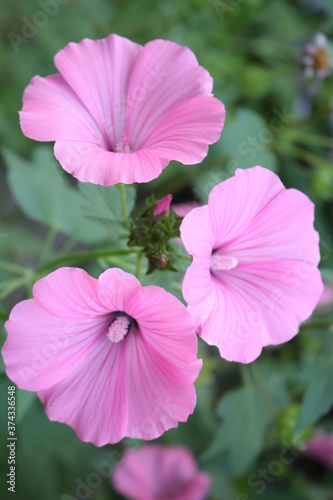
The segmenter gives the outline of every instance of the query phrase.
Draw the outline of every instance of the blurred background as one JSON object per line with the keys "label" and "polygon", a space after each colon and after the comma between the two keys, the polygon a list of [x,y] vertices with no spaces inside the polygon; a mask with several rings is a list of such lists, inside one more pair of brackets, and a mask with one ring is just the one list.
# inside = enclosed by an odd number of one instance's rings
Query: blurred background
{"label": "blurred background", "polygon": [[[67,252],[110,245],[105,227],[87,219],[84,230],[73,232],[81,224],[85,206],[92,211],[93,201],[79,198],[84,195],[54,160],[51,144],[41,145],[26,138],[20,130],[18,115],[24,89],[35,74],[45,76],[55,72],[52,57],[70,41],[78,42],[85,37],[96,39],[114,32],[142,44],[156,38],[169,39],[191,48],[202,66],[208,69],[214,80],[214,93],[226,106],[226,122],[220,141],[211,147],[205,161],[199,165],[186,167],[173,162],[157,180],[138,187],[138,204],[153,192],[157,199],[171,192],[176,203],[187,201],[205,202],[213,186],[231,176],[237,168],[246,168],[259,164],[276,172],[287,187],[294,187],[306,193],[316,205],[316,227],[321,236],[322,274],[327,285],[322,304],[294,340],[275,349],[267,348],[252,368],[224,362],[216,350],[200,343],[200,354],[204,359],[204,368],[197,382],[198,405],[188,422],[166,433],[159,442],[188,446],[196,456],[200,468],[213,476],[212,499],[235,500],[261,499],[328,500],[333,498],[333,475],[327,461],[313,459],[304,452],[307,441],[319,427],[328,434],[333,431],[333,311],[333,202],[333,2],[329,0],[181,0],[94,0],[10,0],[1,0],[0,72],[1,76],[0,109],[0,293],[1,343],[5,340],[4,322],[15,303],[30,295],[33,282],[43,274],[43,265]],[[107,477],[89,486],[89,474],[95,472],[94,464],[109,459],[111,452],[123,449],[121,445],[99,448],[80,442],[71,428],[48,420],[37,396],[17,389],[17,497],[25,500],[87,498],[99,500],[118,498]],[[1,476],[0,497],[10,498],[4,478],[8,471],[5,438],[7,434],[7,390],[9,383],[1,359],[1,433],[3,437],[0,454]],[[180,298],[180,286],[174,286],[177,274],[167,273],[156,278]],[[102,262],[85,267],[93,274],[116,262]],[[134,264],[128,261],[128,271]]]}

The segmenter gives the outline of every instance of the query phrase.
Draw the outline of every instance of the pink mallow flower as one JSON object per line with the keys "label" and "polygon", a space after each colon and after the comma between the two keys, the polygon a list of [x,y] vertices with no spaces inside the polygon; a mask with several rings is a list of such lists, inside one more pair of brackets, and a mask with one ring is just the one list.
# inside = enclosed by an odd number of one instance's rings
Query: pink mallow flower
{"label": "pink mallow flower", "polygon": [[235,176],[217,185],[210,193],[208,205],[192,210],[184,219],[180,229],[185,248],[194,258],[186,273],[183,284],[183,293],[198,332],[207,343],[218,346],[221,356],[230,361],[249,363],[259,356],[263,346],[280,344],[288,341],[297,334],[300,323],[310,317],[324,289],[317,265],[320,259],[318,233],[313,229],[314,205],[304,194],[294,189],[286,189],[276,175],[267,169],[258,166],[247,170],[238,169]]}
{"label": "pink mallow flower", "polygon": [[98,446],[120,441],[124,436],[149,440],[158,437],[168,429],[177,427],[178,421],[186,421],[196,405],[196,395],[193,383],[199,373],[202,363],[197,357],[197,340],[191,316],[181,302],[163,289],[155,286],[142,286],[135,277],[118,269],[108,269],[98,279],[94,279],[83,270],[76,268],[61,268],[36,283],[33,289],[33,299],[23,301],[15,306],[6,325],[8,336],[2,351],[9,378],[22,389],[37,392],[51,420],[65,423],[73,427],[81,440],[92,442]]}
{"label": "pink mallow flower", "polygon": [[196,463],[190,451],[184,447],[167,447],[156,444],[149,444],[135,450],[126,449],[122,462],[116,468],[111,476],[114,487],[117,491],[131,500],[159,500],[163,499],[174,500],[204,500],[210,491],[211,483],[210,475],[198,471]]}
{"label": "pink mallow flower", "polygon": [[306,454],[310,457],[320,462],[328,467],[333,469],[333,433],[327,434],[320,430],[316,435],[307,441],[306,446]]}
{"label": "pink mallow flower", "polygon": [[195,56],[190,49],[167,40],[154,40],[142,46],[118,35],[110,35],[104,39],[92,41],[86,38],[79,43],[70,43],[55,56],[55,65],[60,73],[43,78],[39,76],[34,77],[24,93],[23,106],[20,117],[22,131],[29,138],[40,141],[55,141],[55,155],[65,170],[80,180],[106,186],[120,183],[147,182],[157,177],[172,159],[185,164],[193,164],[201,162],[207,153],[209,145],[217,141],[223,127],[225,112],[223,104],[212,95],[212,79],[207,71],[199,65]]}

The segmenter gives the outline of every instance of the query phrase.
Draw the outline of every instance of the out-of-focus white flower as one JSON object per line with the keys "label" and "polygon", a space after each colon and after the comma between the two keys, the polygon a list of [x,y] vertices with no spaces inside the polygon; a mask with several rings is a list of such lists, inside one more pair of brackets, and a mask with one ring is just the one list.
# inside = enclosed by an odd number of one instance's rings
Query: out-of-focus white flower
{"label": "out-of-focus white flower", "polygon": [[313,43],[305,45],[303,51],[303,55],[300,61],[301,64],[304,68],[304,76],[307,78],[315,78],[322,80],[326,78],[329,74],[332,68],[332,64],[333,62],[330,55],[329,44],[325,35],[321,33],[317,33]]}

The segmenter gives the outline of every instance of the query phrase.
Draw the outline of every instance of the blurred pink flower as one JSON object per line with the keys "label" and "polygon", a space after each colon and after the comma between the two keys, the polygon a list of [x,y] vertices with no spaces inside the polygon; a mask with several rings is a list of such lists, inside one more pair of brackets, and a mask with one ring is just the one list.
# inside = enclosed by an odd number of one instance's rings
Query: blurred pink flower
{"label": "blurred pink flower", "polygon": [[194,258],[186,273],[183,284],[183,294],[200,336],[209,344],[218,346],[221,356],[230,361],[248,363],[258,357],[263,346],[285,343],[297,334],[300,323],[310,316],[318,301],[323,289],[320,273],[317,266],[320,259],[318,233],[313,229],[314,205],[304,194],[294,189],[286,190],[276,174],[259,166],[246,170],[237,170],[235,176],[216,186],[210,193],[208,205],[191,211],[184,219],[180,229],[185,248]]}
{"label": "blurred pink flower", "polygon": [[99,446],[120,441],[124,436],[149,440],[158,437],[166,430],[177,426],[179,421],[186,421],[196,404],[196,395],[193,383],[199,373],[202,363],[197,357],[197,340],[192,319],[180,301],[163,289],[155,286],[142,286],[135,277],[118,269],[108,269],[97,280],[88,275],[84,270],[76,268],[61,268],[36,283],[33,289],[34,298],[22,302],[15,306],[6,325],[8,336],[2,352],[7,369],[7,376],[22,389],[36,391],[44,404],[49,418],[72,426],[83,441],[89,441]]}
{"label": "blurred pink flower", "polygon": [[192,209],[202,206],[203,205],[199,203],[194,201],[188,201],[190,202],[186,202],[178,204],[174,204],[172,207],[174,211],[178,216],[183,217],[189,213]]}
{"label": "blurred pink flower", "polygon": [[[202,206],[203,205],[199,203],[194,201],[191,201],[178,204],[172,204],[172,208],[175,213],[180,217],[184,217],[188,213],[194,208]],[[163,198],[157,201],[154,210],[154,216],[162,214],[164,212],[169,212],[172,199],[172,195],[168,194]]]}
{"label": "blurred pink flower", "polygon": [[[180,217],[185,217],[189,212],[195,208],[202,206],[203,205],[199,203],[194,201],[188,201],[190,202],[186,202],[178,204],[172,205],[172,207],[175,213]],[[180,237],[176,237],[175,239],[174,237],[174,243],[175,243],[182,246],[183,248],[183,242],[181,238]]]}
{"label": "blurred pink flower", "polygon": [[55,65],[60,73],[43,78],[35,76],[24,93],[23,109],[20,113],[21,127],[27,137],[40,141],[55,141],[55,155],[65,170],[82,181],[108,186],[119,183],[147,182],[157,177],[172,159],[185,164],[200,163],[207,154],[209,144],[218,141],[223,126],[225,112],[223,104],[212,95],[212,79],[207,71],[199,65],[195,56],[190,49],[167,40],[153,40],[143,47],[117,35],[111,35],[96,41],[85,39],[79,43],[70,43],[55,56]]}
{"label": "blurred pink flower", "polygon": [[173,195],[169,194],[159,200],[157,200],[155,205],[153,215],[156,216],[160,215],[164,213],[169,213],[171,201],[172,201],[172,196]]}
{"label": "blurred pink flower", "polygon": [[116,490],[131,500],[204,500],[210,491],[211,483],[210,475],[198,471],[196,463],[190,451],[184,447],[166,447],[156,444],[142,446],[136,450],[126,450],[123,460],[116,468],[112,475],[112,480]]}
{"label": "blurred pink flower", "polygon": [[325,465],[333,469],[333,433],[327,434],[320,430],[316,435],[307,441],[306,446],[306,454],[311,457],[315,459]]}
{"label": "blurred pink flower", "polygon": [[333,286],[329,284],[325,283],[324,284],[324,289],[318,303],[317,308],[321,310],[321,312],[325,312],[331,309],[333,305]]}

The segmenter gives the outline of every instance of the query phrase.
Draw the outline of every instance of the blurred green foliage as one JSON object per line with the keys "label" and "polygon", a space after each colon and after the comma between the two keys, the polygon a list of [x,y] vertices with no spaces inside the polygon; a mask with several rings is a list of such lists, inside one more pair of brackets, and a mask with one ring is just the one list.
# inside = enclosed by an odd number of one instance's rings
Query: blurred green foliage
{"label": "blurred green foliage", "polygon": [[[220,141],[211,147],[204,163],[194,166],[182,166],[173,161],[157,180],[138,188],[138,204],[152,193],[158,198],[172,192],[175,201],[195,200],[205,202],[212,187],[234,173],[235,169],[260,164],[277,172],[287,187],[295,187],[306,193],[316,204],[316,226],[321,235],[322,270],[325,281],[333,283],[333,139],[333,78],[331,73],[311,94],[299,63],[304,44],[312,42],[316,33],[322,31],[333,42],[333,3],[329,0],[225,0],[142,0],[138,1],[110,0],[45,0],[26,2],[13,0],[1,3],[0,73],[2,77],[0,105],[1,167],[0,273],[1,325],[16,302],[30,295],[37,269],[69,252],[82,252],[98,242],[101,249],[119,245],[122,230],[119,192],[115,188],[107,192],[97,186],[77,186],[53,159],[51,145],[41,146],[26,138],[20,130],[18,114],[24,89],[35,74],[45,76],[54,72],[53,55],[71,41],[80,41],[83,37],[100,38],[114,32],[143,44],[154,38],[170,39],[190,47],[214,78],[214,93],[226,106],[226,123]],[[333,482],[328,470],[306,458],[302,451],[302,443],[317,424],[333,431],[332,395],[333,359],[333,313],[330,309],[322,313],[318,311],[301,329],[301,333],[293,341],[276,349],[267,348],[252,368],[241,368],[236,364],[223,361],[216,351],[199,341],[200,354],[204,359],[204,367],[197,383],[198,405],[188,422],[165,434],[160,442],[188,445],[197,456],[200,466],[213,475],[212,498],[221,500],[328,499],[333,491]],[[80,441],[68,426],[49,422],[36,395],[17,390],[17,497],[25,500],[71,498],[92,498],[98,500],[117,498],[107,477],[102,477],[100,486],[88,488],[89,475],[97,470],[94,464],[110,459],[110,452],[121,450],[121,446],[98,448]],[[144,284],[157,282],[181,298],[180,273],[161,273],[143,277]],[[6,401],[8,382],[2,360],[0,369],[1,435],[7,434]],[[114,255],[85,266],[93,275],[112,265],[120,265]],[[7,472],[7,448],[2,440],[0,459],[3,478]],[[121,261],[127,271],[135,272],[135,261],[129,255]],[[10,498],[3,480],[0,485],[0,498]],[[134,192],[128,191],[127,206],[134,206]],[[280,462],[287,451],[292,460]],[[6,336],[2,327],[2,344]],[[189,263],[183,262],[182,272]]]}

